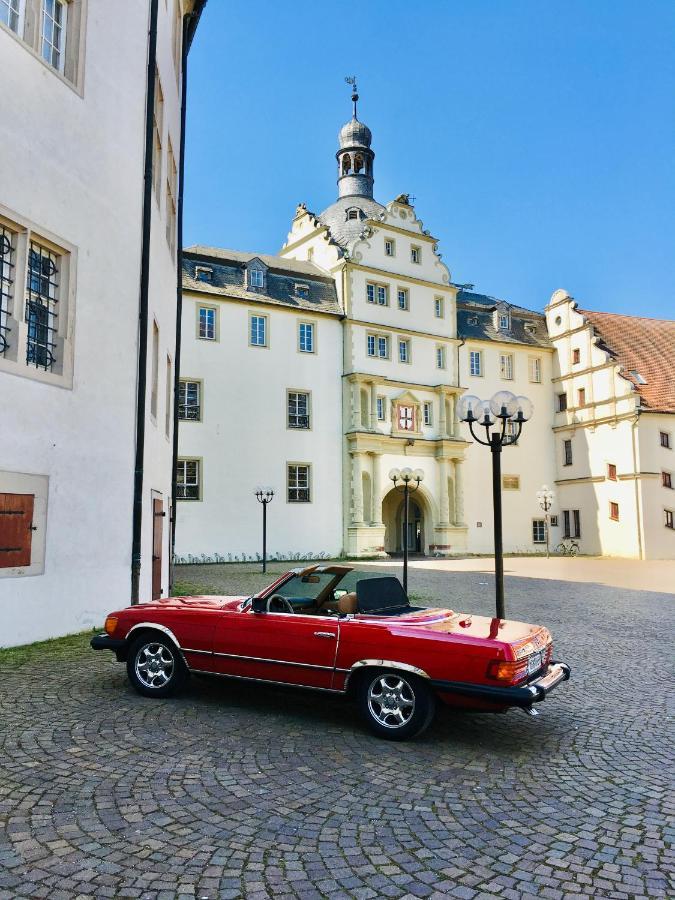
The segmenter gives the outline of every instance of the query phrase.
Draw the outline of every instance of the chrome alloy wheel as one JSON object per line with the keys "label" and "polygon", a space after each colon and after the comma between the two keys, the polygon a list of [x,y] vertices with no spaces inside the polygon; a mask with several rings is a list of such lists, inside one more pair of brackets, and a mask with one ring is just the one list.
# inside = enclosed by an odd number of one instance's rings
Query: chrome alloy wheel
{"label": "chrome alloy wheel", "polygon": [[156,689],[164,687],[170,680],[173,674],[175,666],[175,660],[170,650],[162,644],[155,642],[151,642],[139,648],[135,661],[135,672],[138,679],[143,686]]}
{"label": "chrome alloy wheel", "polygon": [[399,675],[391,674],[383,674],[374,679],[369,688],[367,697],[368,709],[375,720],[384,727],[392,729],[400,728],[408,723],[412,717],[415,709],[415,695],[409,683]]}

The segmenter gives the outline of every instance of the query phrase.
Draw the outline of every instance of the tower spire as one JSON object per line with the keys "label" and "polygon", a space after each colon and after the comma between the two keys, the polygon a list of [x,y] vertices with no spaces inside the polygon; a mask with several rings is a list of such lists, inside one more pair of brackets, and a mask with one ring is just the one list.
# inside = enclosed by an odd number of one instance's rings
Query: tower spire
{"label": "tower spire", "polygon": [[351,99],[353,104],[353,118],[343,126],[339,134],[339,148],[336,155],[338,162],[338,183],[339,197],[356,196],[373,198],[373,167],[374,153],[371,147],[372,135],[370,129],[357,119],[357,102],[359,98],[356,76],[347,76],[344,81],[352,87]]}
{"label": "tower spire", "polygon": [[357,102],[359,99],[356,76],[346,76],[344,81],[352,86],[352,92],[351,99],[353,103],[353,118],[357,120]]}

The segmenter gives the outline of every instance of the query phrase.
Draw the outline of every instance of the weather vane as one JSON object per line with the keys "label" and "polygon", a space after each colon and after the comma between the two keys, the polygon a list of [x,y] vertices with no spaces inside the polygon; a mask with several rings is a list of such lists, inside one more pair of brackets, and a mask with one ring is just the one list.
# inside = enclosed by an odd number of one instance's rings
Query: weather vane
{"label": "weather vane", "polygon": [[345,82],[349,84],[352,88],[352,100],[354,105],[353,112],[354,118],[357,118],[357,109],[356,105],[359,98],[357,87],[357,81],[356,76],[345,76]]}

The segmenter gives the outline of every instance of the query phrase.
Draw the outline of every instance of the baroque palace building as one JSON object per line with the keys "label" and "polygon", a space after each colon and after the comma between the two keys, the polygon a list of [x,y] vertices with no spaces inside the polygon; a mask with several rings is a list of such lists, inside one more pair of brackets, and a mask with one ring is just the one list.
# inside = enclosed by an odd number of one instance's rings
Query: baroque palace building
{"label": "baroque palace building", "polygon": [[[674,407],[673,323],[580,312],[566,292],[556,291],[544,315],[455,284],[438,250],[438,238],[426,231],[407,194],[382,205],[373,198],[374,156],[370,129],[357,119],[355,94],[353,116],[340,131],[337,158],[338,200],[318,215],[300,204],[278,257],[198,246],[185,250],[178,481],[179,500],[176,549],[179,560],[249,558],[261,550],[260,510],[253,493],[258,484],[269,484],[276,492],[268,517],[268,549],[284,556],[318,554],[371,557],[400,552],[406,541],[411,551],[438,556],[493,551],[490,452],[474,446],[467,427],[456,420],[455,403],[464,391],[486,398],[503,389],[529,396],[536,410],[516,446],[505,448],[502,459],[505,551],[541,552],[546,531],[535,493],[544,483],[555,487],[559,499],[552,515],[550,540],[554,546],[564,537],[578,537],[582,552],[643,557],[675,557],[674,496],[671,483]],[[388,471],[406,466],[424,471],[424,480],[412,499],[408,534],[403,534],[402,495],[394,490]]]}
{"label": "baroque palace building", "polygon": [[205,0],[129,0],[122,5],[82,0],[0,0],[0,58],[2,65],[3,140],[0,145],[0,392],[3,409],[3,437],[0,443],[0,646],[25,643],[100,625],[108,609],[168,592],[174,461],[174,388],[180,247],[179,220],[181,156],[187,53]]}

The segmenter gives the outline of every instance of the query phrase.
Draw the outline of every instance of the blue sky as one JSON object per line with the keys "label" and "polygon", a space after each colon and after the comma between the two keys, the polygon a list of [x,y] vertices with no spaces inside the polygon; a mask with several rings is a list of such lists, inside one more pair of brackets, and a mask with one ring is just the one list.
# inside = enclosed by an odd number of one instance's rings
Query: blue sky
{"label": "blue sky", "polygon": [[586,308],[675,319],[675,2],[671,0],[437,0],[337,3],[209,0],[190,54],[185,197],[185,242],[276,253],[284,242],[298,201],[318,213],[336,199],[335,162],[338,129],[350,116],[349,90],[343,76],[357,74],[360,94],[359,118],[372,128],[375,154],[375,198],[385,203],[403,191],[415,195],[416,212],[435,237],[455,282],[474,282],[477,290],[540,310],[556,288],[564,287]]}

